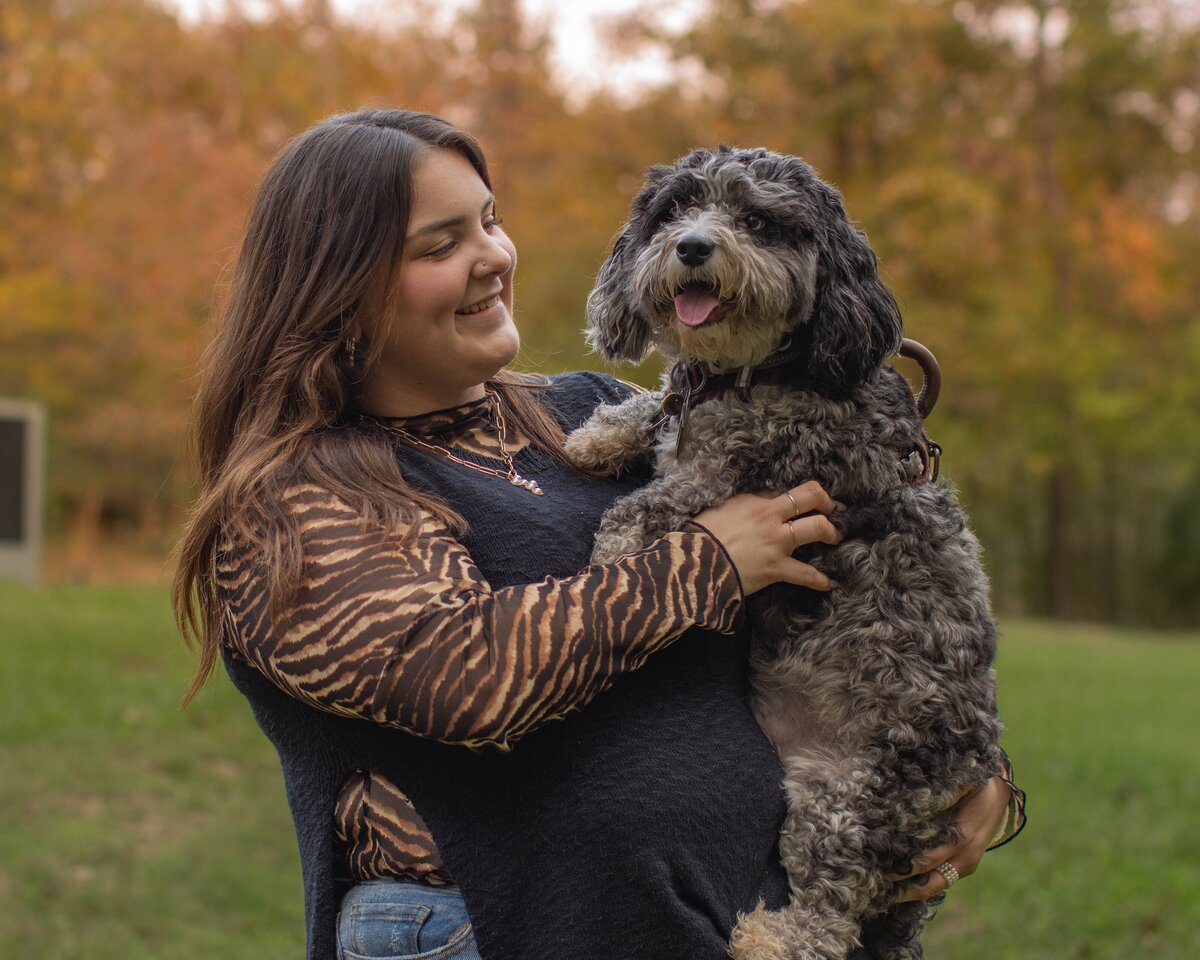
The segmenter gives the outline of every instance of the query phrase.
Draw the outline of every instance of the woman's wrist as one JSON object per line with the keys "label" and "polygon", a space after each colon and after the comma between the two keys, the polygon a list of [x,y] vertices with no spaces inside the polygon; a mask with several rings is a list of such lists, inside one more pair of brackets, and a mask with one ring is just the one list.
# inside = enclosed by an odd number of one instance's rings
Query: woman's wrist
{"label": "woman's wrist", "polygon": [[988,851],[996,849],[1010,842],[1023,830],[1026,824],[1026,815],[1025,811],[1026,797],[1025,792],[1015,784],[1011,759],[1002,751],[995,777],[1008,786],[1010,795],[1005,818],[989,843]]}
{"label": "woman's wrist", "polygon": [[737,566],[718,537],[702,523],[692,520],[685,524],[683,530],[670,536],[682,536],[689,554],[700,561],[700,572],[707,572],[708,576],[697,576],[691,586],[696,594],[696,626],[733,637],[740,630],[744,619],[746,594]]}
{"label": "woman's wrist", "polygon": [[744,603],[746,596],[745,589],[736,565],[725,546],[718,537],[704,525],[691,518],[685,525],[684,529],[693,528],[695,532],[701,533],[713,541],[719,549],[720,554],[724,559],[732,573],[738,589],[740,602]]}

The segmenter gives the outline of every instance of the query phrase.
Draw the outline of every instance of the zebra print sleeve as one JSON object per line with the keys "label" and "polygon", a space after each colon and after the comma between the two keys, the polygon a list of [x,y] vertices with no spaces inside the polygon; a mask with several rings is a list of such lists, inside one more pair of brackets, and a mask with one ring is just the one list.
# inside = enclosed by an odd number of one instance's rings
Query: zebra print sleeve
{"label": "zebra print sleeve", "polygon": [[405,879],[433,885],[444,885],[454,882],[442,861],[432,834],[407,796],[385,777],[359,770],[347,777],[340,790],[334,813],[335,836],[346,844],[347,866],[352,876],[358,880],[386,877]]}
{"label": "zebra print sleeve", "polygon": [[234,622],[232,649],[287,693],[324,710],[361,717],[444,742],[504,749],[524,734],[589,702],[618,676],[637,667],[692,626],[732,633],[744,601],[736,573],[719,542],[703,529],[669,534],[645,549],[607,565],[591,566],[575,577],[492,590],[463,547],[436,518],[427,516],[411,541],[364,530],[357,513],[322,490],[311,486],[289,491],[288,500],[300,528],[305,562],[300,586],[288,608],[272,615],[255,550],[246,544],[228,544],[218,565],[218,580]]}

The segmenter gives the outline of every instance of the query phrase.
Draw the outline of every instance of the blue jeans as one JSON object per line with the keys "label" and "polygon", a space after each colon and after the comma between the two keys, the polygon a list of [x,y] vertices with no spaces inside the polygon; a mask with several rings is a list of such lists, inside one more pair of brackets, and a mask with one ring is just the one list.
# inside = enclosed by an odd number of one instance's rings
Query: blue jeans
{"label": "blue jeans", "polygon": [[338,919],[338,960],[481,960],[475,941],[464,901],[456,886],[435,887],[413,882],[381,879],[358,883],[344,897]]}

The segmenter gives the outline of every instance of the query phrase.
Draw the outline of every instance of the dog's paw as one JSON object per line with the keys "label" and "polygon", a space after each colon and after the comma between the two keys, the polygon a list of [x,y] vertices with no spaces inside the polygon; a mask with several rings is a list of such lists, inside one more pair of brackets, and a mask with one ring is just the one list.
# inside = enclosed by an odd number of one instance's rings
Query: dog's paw
{"label": "dog's paw", "polygon": [[569,462],[578,469],[606,476],[616,476],[621,470],[627,458],[626,447],[605,425],[588,422],[569,434],[564,443],[563,452]]}
{"label": "dog's paw", "polygon": [[598,533],[596,537],[595,544],[590,561],[594,564],[607,564],[636,551],[642,549],[645,545],[641,536],[626,532],[618,531],[610,534]]}
{"label": "dog's paw", "polygon": [[761,901],[754,911],[747,915],[741,914],[731,936],[729,951],[734,960],[843,960],[859,942],[857,938],[857,924],[834,911],[810,909],[794,902],[779,910],[768,910]]}
{"label": "dog's paw", "polygon": [[785,941],[779,934],[778,925],[762,900],[750,914],[739,914],[737,923],[732,932],[729,947],[730,954],[734,960],[789,960],[790,955]]}

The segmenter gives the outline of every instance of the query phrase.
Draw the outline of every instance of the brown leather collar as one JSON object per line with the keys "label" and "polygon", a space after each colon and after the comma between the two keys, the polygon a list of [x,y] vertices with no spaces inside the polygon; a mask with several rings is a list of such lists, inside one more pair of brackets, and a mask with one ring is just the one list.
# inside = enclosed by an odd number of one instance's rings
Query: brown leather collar
{"label": "brown leather collar", "polygon": [[680,361],[671,368],[662,404],[664,418],[679,418],[685,421],[689,410],[698,403],[712,398],[732,389],[738,389],[744,398],[748,397],[752,384],[777,383],[791,379],[790,365],[801,356],[804,348],[791,346],[790,339],[782,347],[759,363],[716,374],[703,362],[684,363]]}

